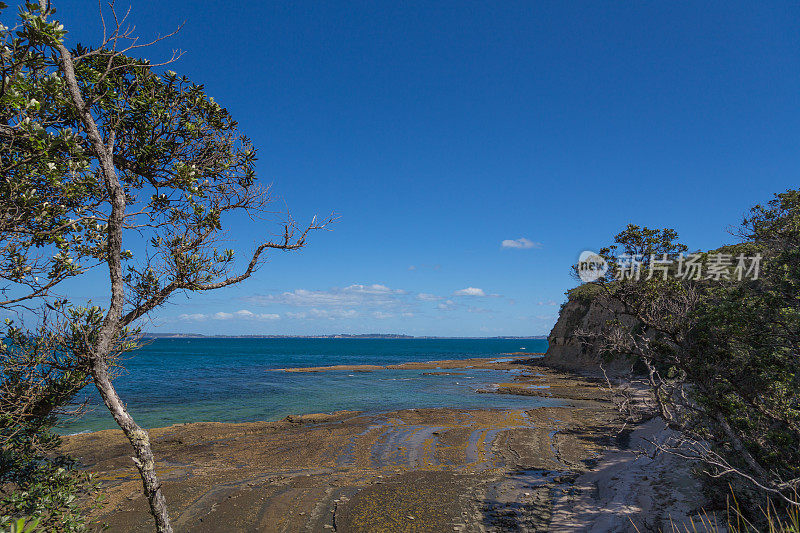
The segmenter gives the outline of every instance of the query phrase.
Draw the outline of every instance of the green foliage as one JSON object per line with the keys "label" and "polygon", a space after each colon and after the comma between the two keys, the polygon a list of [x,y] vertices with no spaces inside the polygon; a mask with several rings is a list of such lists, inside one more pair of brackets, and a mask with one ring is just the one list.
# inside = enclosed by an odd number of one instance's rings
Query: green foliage
{"label": "green foliage", "polygon": [[[234,261],[233,250],[201,246],[222,228],[221,216],[230,210],[258,211],[267,200],[255,183],[256,152],[249,140],[239,134],[233,117],[199,86],[169,71],[159,76],[147,60],[129,57],[112,48],[89,49],[78,45],[72,53],[80,96],[100,129],[104,144],[112,146],[114,164],[130,204],[135,205],[137,214],[126,215],[126,227],[148,228],[150,248],[143,263],[131,262],[132,252],[123,249],[122,256],[128,261],[126,282],[134,296],[147,298],[177,279],[183,288],[196,288],[225,274]],[[109,192],[98,169],[101,157],[70,94],[58,49],[65,32],[61,24],[48,18],[55,12],[42,13],[38,4],[30,3],[21,8],[18,28],[0,27],[0,197],[0,280],[7,301],[41,296],[66,277],[78,275],[106,260],[108,249]]]}
{"label": "green foliage", "polygon": [[[16,28],[0,27],[0,109],[3,118],[0,122],[0,205],[0,232],[14,237],[4,240],[0,256],[0,280],[35,293],[45,287],[81,272],[76,247],[83,242],[97,240],[97,227],[84,217],[88,206],[96,205],[99,193],[97,179],[88,161],[84,143],[73,131],[75,118],[66,105],[64,80],[56,70],[54,59],[47,46],[64,34],[58,22],[48,22],[41,13],[38,4],[28,4],[20,10],[20,25]],[[32,253],[43,246],[52,249],[48,257],[32,258]]]}
{"label": "green foliage", "polygon": [[[82,386],[92,380],[131,441],[153,513],[160,529],[170,530],[148,442],[134,437],[143,433],[128,414],[111,381],[115,357],[136,345],[130,329],[143,315],[164,304],[175,291],[208,291],[241,282],[257,270],[268,250],[295,250],[303,247],[308,231],[321,227],[314,222],[300,231],[289,216],[283,223],[279,240],[260,242],[236,275],[234,250],[221,248],[223,217],[235,212],[254,220],[268,212],[269,194],[255,183],[256,151],[227,111],[204,92],[204,87],[128,54],[141,48],[128,31],[117,26],[104,31],[105,41],[95,48],[66,48],[64,27],[51,17],[56,11],[28,2],[20,10],[16,28],[0,25],[0,220],[0,309],[19,307],[38,310],[43,325],[48,323],[42,309],[52,309],[57,321],[30,333],[10,328],[8,345],[3,352],[3,383],[9,397],[0,410],[5,482],[12,495],[6,502],[10,514],[37,515],[48,528],[55,519],[62,528],[73,514],[74,472],[54,457],[58,439],[50,431],[56,416]],[[58,283],[98,266],[109,269],[109,309],[72,307],[55,293]],[[136,253],[122,246],[129,234],[137,245]]]}
{"label": "green foliage", "polygon": [[567,290],[568,301],[579,302],[585,305],[589,305],[598,297],[605,292],[602,288],[595,284],[587,283],[578,286],[568,291]]}
{"label": "green foliage", "polygon": [[24,518],[20,518],[12,521],[9,528],[3,530],[3,533],[35,533],[39,523],[39,519],[27,520]]}
{"label": "green foliage", "polygon": [[95,496],[97,484],[91,474],[77,469],[68,459],[62,457],[39,462],[35,467],[27,470],[23,484],[15,486],[0,498],[0,529],[11,525],[11,531],[15,530],[13,524],[19,520],[15,517],[29,517],[31,530],[54,532],[82,532],[88,530],[86,508],[100,503],[102,498]]}
{"label": "green foliage", "polygon": [[[648,366],[662,415],[692,438],[699,455],[708,462],[711,475],[736,474],[750,486],[743,493],[766,493],[790,503],[800,484],[800,190],[778,194],[767,206],[756,206],[741,226],[742,243],[712,252],[750,256],[761,254],[763,267],[758,278],[689,279],[672,276],[621,277],[613,273],[618,272],[616,254],[641,254],[645,269],[649,258],[686,251],[673,230],[653,230],[632,225],[615,237],[615,243],[601,252],[613,266],[608,277],[594,284],[619,304],[619,317],[630,319],[611,321],[602,333],[607,353],[625,354]],[[708,263],[711,253],[700,255],[702,263]]]}
{"label": "green foliage", "polygon": [[756,206],[743,224],[743,234],[749,241],[735,248],[736,252],[759,253],[764,256],[765,266],[759,280],[711,285],[705,292],[703,301],[698,305],[696,330],[697,372],[714,377],[701,392],[700,399],[712,409],[723,414],[736,433],[740,435],[749,453],[775,477],[785,483],[800,478],[800,192],[790,191],[780,194],[767,206]]}
{"label": "green foliage", "polygon": [[31,336],[8,320],[0,347],[0,489],[0,527],[6,527],[19,517],[36,518],[37,531],[83,531],[85,519],[81,510],[94,486],[90,474],[76,470],[71,460],[59,454],[60,437],[52,431],[59,415],[67,414],[69,403],[78,391],[90,381],[86,359],[73,356],[84,341],[77,324],[91,323],[96,317],[90,310],[77,310],[72,313],[76,320],[66,332],[41,328]]}
{"label": "green foliage", "polygon": [[630,224],[622,232],[615,236],[613,246],[601,249],[599,253],[613,263],[619,255],[640,256],[645,263],[652,256],[660,257],[664,254],[676,254],[687,251],[687,246],[675,242],[678,236],[676,231],[668,228],[660,229],[651,229]]}

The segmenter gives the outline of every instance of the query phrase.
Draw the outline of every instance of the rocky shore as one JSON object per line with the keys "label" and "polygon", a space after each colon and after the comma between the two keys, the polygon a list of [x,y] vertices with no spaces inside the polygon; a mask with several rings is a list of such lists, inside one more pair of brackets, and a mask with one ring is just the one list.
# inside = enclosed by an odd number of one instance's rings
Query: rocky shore
{"label": "rocky shore", "polygon": [[[182,424],[150,431],[158,468],[177,531],[321,531],[368,532],[389,531],[541,531],[591,530],[601,517],[607,518],[600,531],[632,529],[634,522],[648,528],[690,515],[697,507],[685,503],[696,496],[696,488],[686,481],[686,499],[678,493],[679,504],[631,497],[650,494],[660,475],[652,469],[672,470],[672,476],[691,476],[670,464],[642,462],[629,443],[647,444],[630,430],[620,433],[621,425],[609,395],[599,380],[551,370],[527,354],[525,358],[477,359],[396,365],[392,368],[410,368],[444,372],[473,368],[509,370],[509,381],[485,387],[480,393],[543,396],[557,400],[551,405],[524,410],[460,409],[413,409],[377,414],[350,412],[291,416],[281,421],[233,424],[213,423]],[[64,450],[100,476],[108,503],[94,517],[119,532],[152,531],[152,523],[126,441],[120,431],[110,430],[64,438]],[[637,462],[635,476],[620,476],[620,472]],[[660,434],[657,421],[646,427],[652,437]],[[623,490],[624,507],[609,507]],[[285,371],[325,371],[316,369],[281,369]],[[351,368],[355,370],[380,371],[376,368]],[[608,495],[597,492],[607,486]]]}

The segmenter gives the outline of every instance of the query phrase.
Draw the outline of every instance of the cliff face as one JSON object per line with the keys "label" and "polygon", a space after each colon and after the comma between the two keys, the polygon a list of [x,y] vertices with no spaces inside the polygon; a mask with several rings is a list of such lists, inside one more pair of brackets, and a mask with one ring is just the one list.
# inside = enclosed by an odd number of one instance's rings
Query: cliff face
{"label": "cliff face", "polygon": [[[622,360],[604,361],[599,354],[599,341],[591,337],[591,333],[599,333],[607,322],[615,317],[612,311],[616,306],[605,298],[592,293],[583,286],[571,292],[568,302],[562,307],[559,318],[548,337],[549,347],[544,358],[543,362],[555,368],[572,371],[597,371],[601,362],[606,370],[614,373],[629,369],[630,364]],[[578,331],[590,334],[587,336],[577,336]]]}

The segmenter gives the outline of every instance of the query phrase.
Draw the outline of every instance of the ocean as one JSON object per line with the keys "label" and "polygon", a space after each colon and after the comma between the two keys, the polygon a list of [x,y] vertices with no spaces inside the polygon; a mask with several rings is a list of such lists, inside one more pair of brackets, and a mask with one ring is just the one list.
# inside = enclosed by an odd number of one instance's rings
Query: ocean
{"label": "ocean", "polygon": [[[241,422],[279,419],[288,415],[347,410],[381,412],[414,407],[487,408],[533,408],[548,401],[542,398],[494,394],[477,394],[475,390],[493,382],[508,381],[508,372],[469,369],[456,375],[424,375],[425,370],[379,370],[372,372],[333,371],[310,373],[269,372],[275,368],[362,364],[383,365],[408,362],[481,357],[502,357],[505,353],[522,351],[534,353],[547,351],[547,341],[535,339],[334,339],[285,338],[277,339],[245,338],[169,338],[150,340],[140,349],[125,356],[124,369],[115,381],[118,392],[137,422],[144,427],[161,427],[177,423],[212,421],[223,422]],[[79,419],[62,421],[58,429],[63,435],[118,427],[100,400],[97,392],[92,385],[82,392],[78,400],[88,400],[90,411]]]}

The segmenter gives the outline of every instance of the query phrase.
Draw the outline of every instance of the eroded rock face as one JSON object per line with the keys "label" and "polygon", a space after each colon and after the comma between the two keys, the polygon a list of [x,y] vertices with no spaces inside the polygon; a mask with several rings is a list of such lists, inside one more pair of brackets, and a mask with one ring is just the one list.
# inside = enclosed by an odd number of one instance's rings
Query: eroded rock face
{"label": "eroded rock face", "polygon": [[614,312],[619,309],[619,304],[603,296],[589,297],[585,294],[576,296],[571,294],[567,303],[562,307],[558,320],[548,336],[549,347],[543,360],[545,364],[554,368],[572,371],[599,371],[601,362],[607,372],[615,373],[630,370],[630,363],[624,360],[605,360],[600,355],[600,342],[596,336],[600,333],[607,322],[615,318]]}

